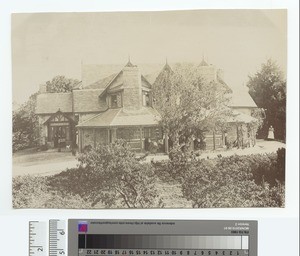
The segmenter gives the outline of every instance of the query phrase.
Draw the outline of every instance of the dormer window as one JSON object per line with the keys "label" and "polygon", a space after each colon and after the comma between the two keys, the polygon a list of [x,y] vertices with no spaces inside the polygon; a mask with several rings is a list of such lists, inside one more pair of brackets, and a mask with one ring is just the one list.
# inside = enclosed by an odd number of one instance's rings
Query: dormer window
{"label": "dormer window", "polygon": [[122,107],[122,98],[121,93],[117,93],[119,94],[114,94],[110,95],[110,108],[118,108]]}
{"label": "dormer window", "polygon": [[150,107],[151,105],[150,93],[148,92],[143,91],[143,106]]}

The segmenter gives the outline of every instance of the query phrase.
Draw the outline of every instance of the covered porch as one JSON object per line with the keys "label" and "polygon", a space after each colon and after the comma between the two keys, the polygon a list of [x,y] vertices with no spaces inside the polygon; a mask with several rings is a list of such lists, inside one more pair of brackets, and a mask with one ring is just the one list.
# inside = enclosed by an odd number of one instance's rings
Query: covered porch
{"label": "covered porch", "polygon": [[168,147],[167,136],[164,135],[158,123],[160,117],[156,110],[152,108],[146,107],[141,110],[130,112],[125,112],[122,108],[116,109],[110,109],[91,118],[81,123],[77,126],[78,132],[78,141],[79,151],[82,152],[89,147],[95,147],[100,144],[108,144],[113,142],[118,139],[122,139],[128,142],[133,151],[140,152],[149,152],[153,153],[164,152],[168,152]]}

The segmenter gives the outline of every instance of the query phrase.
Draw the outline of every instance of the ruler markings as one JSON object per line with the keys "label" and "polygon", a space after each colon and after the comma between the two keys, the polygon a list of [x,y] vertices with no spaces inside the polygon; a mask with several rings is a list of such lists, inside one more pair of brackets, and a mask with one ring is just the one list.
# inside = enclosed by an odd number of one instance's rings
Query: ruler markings
{"label": "ruler markings", "polygon": [[47,246],[47,227],[46,222],[34,221],[30,221],[29,224],[29,255],[32,256],[46,256],[47,254],[46,250]]}

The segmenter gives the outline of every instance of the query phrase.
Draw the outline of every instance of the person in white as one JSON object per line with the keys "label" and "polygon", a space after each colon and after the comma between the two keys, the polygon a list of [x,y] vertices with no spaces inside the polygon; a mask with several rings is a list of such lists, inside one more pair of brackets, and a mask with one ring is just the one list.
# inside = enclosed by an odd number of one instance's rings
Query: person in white
{"label": "person in white", "polygon": [[267,139],[270,140],[274,140],[274,128],[271,126],[273,125],[271,125],[268,132],[268,136]]}

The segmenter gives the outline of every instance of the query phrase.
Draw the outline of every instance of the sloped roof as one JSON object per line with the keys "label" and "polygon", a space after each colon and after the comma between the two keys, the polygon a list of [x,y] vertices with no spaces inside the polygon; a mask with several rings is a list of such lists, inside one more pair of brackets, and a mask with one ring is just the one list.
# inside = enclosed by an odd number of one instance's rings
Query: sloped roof
{"label": "sloped roof", "polygon": [[109,75],[109,76],[99,80],[98,81],[91,84],[83,88],[86,89],[105,89],[110,82],[119,74],[117,73],[116,73]]}
{"label": "sloped roof", "polygon": [[72,94],[71,92],[69,93],[50,93],[38,94],[37,99],[36,114],[49,114],[54,113],[60,110],[63,112],[68,113],[72,112]]}
{"label": "sloped roof", "polygon": [[217,83],[221,86],[228,92],[232,93],[233,91],[232,90],[225,81],[218,76],[217,77]]}
{"label": "sloped roof", "polygon": [[98,112],[106,110],[107,106],[105,100],[100,98],[99,96],[103,91],[103,89],[84,89],[82,90],[74,90],[73,92],[74,108],[74,112]]}
{"label": "sloped roof", "polygon": [[209,65],[203,58],[201,62],[199,65],[200,66],[209,66]]}
{"label": "sloped roof", "polygon": [[257,118],[255,118],[251,116],[237,111],[233,111],[233,117],[229,118],[228,122],[232,122],[236,123],[234,122],[241,123],[250,123],[257,120],[255,119]]}
{"label": "sloped roof", "polygon": [[157,125],[160,119],[160,115],[154,108],[145,107],[140,110],[127,112],[123,109],[119,108],[120,109],[110,109],[93,117],[78,125],[78,127],[97,127],[120,126],[127,126],[150,125]]}
{"label": "sloped roof", "polygon": [[239,89],[234,89],[232,92],[231,99],[229,103],[229,106],[232,107],[242,107],[257,108],[257,106],[256,104],[250,95],[247,90],[243,89],[237,90]]}

